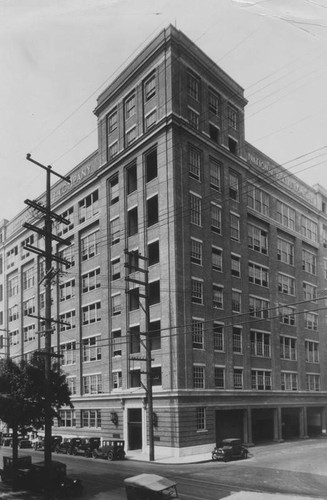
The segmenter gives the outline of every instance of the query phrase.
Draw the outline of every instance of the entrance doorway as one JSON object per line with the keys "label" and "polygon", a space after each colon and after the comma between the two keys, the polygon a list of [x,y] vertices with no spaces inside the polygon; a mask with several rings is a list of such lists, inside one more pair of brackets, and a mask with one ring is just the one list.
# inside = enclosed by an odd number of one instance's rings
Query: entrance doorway
{"label": "entrance doorway", "polygon": [[128,410],[128,436],[129,450],[135,450],[142,449],[142,409],[138,408],[132,408]]}
{"label": "entrance doorway", "polygon": [[227,438],[238,438],[243,439],[243,418],[244,410],[216,410],[216,442],[219,443],[222,439]]}

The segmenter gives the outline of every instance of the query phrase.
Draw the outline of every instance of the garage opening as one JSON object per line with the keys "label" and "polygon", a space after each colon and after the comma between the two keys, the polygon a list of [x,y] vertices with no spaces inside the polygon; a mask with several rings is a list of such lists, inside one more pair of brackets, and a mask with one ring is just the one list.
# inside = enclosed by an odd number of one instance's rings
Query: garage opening
{"label": "garage opening", "polygon": [[291,439],[296,437],[300,437],[300,408],[282,408],[282,439]]}
{"label": "garage opening", "polygon": [[254,443],[262,442],[267,441],[273,441],[274,435],[274,418],[273,409],[252,409],[252,438]]}
{"label": "garage opening", "polygon": [[311,436],[316,436],[322,433],[322,409],[320,408],[307,408],[307,415],[308,435]]}
{"label": "garage opening", "polygon": [[216,442],[219,443],[222,439],[229,438],[238,438],[243,440],[243,418],[244,410],[216,410]]}
{"label": "garage opening", "polygon": [[142,449],[142,409],[134,408],[136,409],[128,409],[128,436],[129,450],[135,450]]}

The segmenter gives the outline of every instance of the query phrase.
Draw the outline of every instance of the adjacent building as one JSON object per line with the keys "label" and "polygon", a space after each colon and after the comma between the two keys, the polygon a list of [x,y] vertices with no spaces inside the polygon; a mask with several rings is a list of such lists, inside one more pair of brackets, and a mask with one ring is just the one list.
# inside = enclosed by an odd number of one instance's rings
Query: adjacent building
{"label": "adjacent building", "polygon": [[[151,342],[155,453],[180,456],[209,450],[220,437],[239,437],[250,446],[264,439],[278,441],[295,436],[303,437],[326,432],[327,386],[326,310],[327,289],[327,191],[320,186],[310,187],[245,141],[243,89],[181,32],[171,26],[161,32],[98,98],[95,113],[98,123],[98,149],[70,172],[71,184],[60,181],[52,187],[52,208],[71,223],[54,225],[54,233],[72,242],[69,246],[53,243],[53,252],[71,263],[69,267],[54,263],[52,310],[55,328],[52,337],[52,349],[61,355],[61,363],[69,384],[75,409],[63,408],[54,432],[66,436],[98,436],[125,439],[127,450],[147,449],[146,385],[144,333],[148,333]],[[12,220],[0,223],[0,354],[19,360],[44,347],[44,259],[25,249],[26,242],[44,250],[44,238],[22,227],[25,221],[42,227],[40,216],[28,208]],[[147,326],[143,285],[126,280],[131,270],[126,251],[137,251],[148,262],[150,322]],[[132,277],[142,283],[142,272],[134,272]]]}

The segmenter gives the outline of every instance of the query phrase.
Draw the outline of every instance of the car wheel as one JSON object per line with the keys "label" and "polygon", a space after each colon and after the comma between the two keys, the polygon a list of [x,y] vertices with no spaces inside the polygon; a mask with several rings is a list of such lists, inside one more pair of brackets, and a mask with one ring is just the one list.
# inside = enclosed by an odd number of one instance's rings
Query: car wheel
{"label": "car wheel", "polygon": [[93,459],[97,459],[98,456],[96,451],[94,450],[92,453],[92,457]]}
{"label": "car wheel", "polygon": [[212,453],[212,459],[213,461],[217,461],[218,459],[218,457],[216,453]]}
{"label": "car wheel", "polygon": [[111,450],[110,450],[107,455],[107,459],[110,461],[112,461],[114,457],[113,451]]}
{"label": "car wheel", "polygon": [[74,450],[70,450],[70,454],[72,454],[76,456],[77,454],[77,453],[76,449],[72,449]]}
{"label": "car wheel", "polygon": [[243,459],[247,459],[248,457],[248,451],[247,450],[243,450],[242,453],[242,457]]}
{"label": "car wheel", "polygon": [[230,457],[229,456],[225,456],[223,460],[225,462],[229,462],[230,461]]}

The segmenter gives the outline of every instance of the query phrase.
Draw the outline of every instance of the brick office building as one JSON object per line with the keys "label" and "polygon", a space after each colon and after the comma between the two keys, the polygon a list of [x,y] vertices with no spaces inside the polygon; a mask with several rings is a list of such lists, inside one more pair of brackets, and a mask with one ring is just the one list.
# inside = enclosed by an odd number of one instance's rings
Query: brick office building
{"label": "brick office building", "polygon": [[[53,286],[52,318],[60,321],[52,337],[52,347],[62,355],[62,366],[68,378],[75,410],[63,409],[54,432],[66,435],[117,437],[126,440],[126,450],[147,449],[146,394],[141,382],[145,383],[145,349],[138,333],[145,331],[144,301],[137,287],[126,295],[125,249],[136,250],[149,259],[150,331],[152,358],[156,453],[181,455],[210,450],[214,442],[222,437],[240,436],[246,444],[326,432],[327,372],[325,297],[327,293],[327,192],[321,186],[309,187],[244,140],[244,90],[182,33],[171,26],[154,39],[99,97],[95,112],[98,122],[98,149],[70,173],[71,185],[60,181],[52,187],[52,208],[71,222],[69,226],[56,225],[55,233],[71,240],[71,247],[54,246],[54,251],[71,262],[70,268],[61,268]],[[24,221],[41,224],[28,209],[10,221],[3,220],[0,227],[1,283],[0,317],[3,343],[0,353],[18,359],[45,345],[41,321],[27,315],[44,315],[44,261],[23,248],[26,241],[44,249],[44,240],[22,228]]]}

